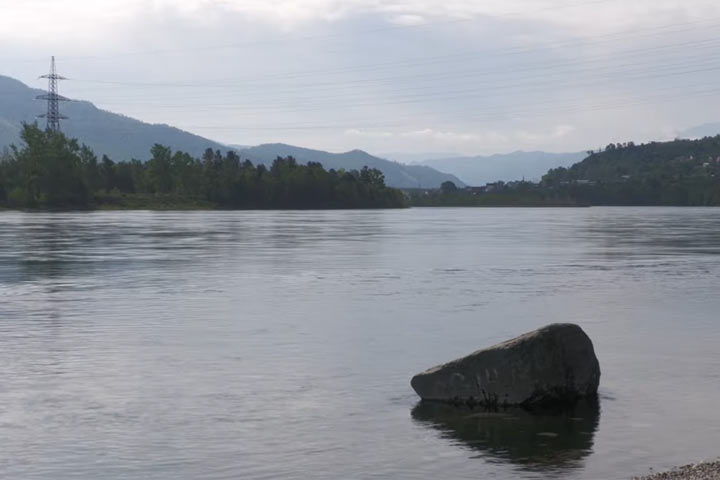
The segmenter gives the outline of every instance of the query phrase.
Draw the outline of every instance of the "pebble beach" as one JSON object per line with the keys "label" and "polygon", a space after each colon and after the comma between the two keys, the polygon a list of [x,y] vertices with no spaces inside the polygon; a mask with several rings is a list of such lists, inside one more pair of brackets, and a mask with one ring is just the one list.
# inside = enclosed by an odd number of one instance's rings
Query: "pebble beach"
{"label": "pebble beach", "polygon": [[667,472],[658,473],[647,476],[639,477],[634,477],[633,480],[720,480],[720,459],[719,461],[693,464],[677,468]]}

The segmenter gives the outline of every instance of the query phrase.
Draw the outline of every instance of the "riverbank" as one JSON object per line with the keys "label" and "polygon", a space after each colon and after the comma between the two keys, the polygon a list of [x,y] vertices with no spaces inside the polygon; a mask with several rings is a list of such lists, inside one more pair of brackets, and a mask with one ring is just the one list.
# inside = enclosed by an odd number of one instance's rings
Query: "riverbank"
{"label": "riverbank", "polygon": [[641,477],[633,477],[633,480],[720,480],[720,460],[718,461],[701,463],[688,465],[671,470],[667,472],[663,472]]}

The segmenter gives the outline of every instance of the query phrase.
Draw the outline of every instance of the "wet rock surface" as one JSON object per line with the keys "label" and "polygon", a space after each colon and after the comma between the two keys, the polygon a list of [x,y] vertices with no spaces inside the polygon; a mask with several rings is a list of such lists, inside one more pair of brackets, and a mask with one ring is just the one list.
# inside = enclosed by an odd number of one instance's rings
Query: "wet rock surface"
{"label": "wet rock surface", "polygon": [[591,340],[579,326],[572,324],[553,324],[429,370],[412,377],[411,386],[423,400],[459,404],[483,406],[489,408],[514,405],[532,406],[572,403],[583,397],[594,397],[597,393],[600,376],[600,368]]}

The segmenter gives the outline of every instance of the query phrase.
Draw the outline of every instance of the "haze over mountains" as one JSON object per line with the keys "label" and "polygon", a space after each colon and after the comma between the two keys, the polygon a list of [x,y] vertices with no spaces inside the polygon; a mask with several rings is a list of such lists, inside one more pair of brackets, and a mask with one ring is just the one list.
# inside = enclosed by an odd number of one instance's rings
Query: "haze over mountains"
{"label": "haze over mountains", "polygon": [[[99,109],[86,100],[61,103],[61,112],[70,118],[62,123],[64,133],[90,146],[98,156],[106,154],[115,161],[134,159],[147,160],[152,145],[159,143],[198,157],[208,148],[223,150],[236,149],[243,159],[249,159],[255,163],[270,163],[278,156],[293,156],[301,163],[312,161],[321,162],[325,168],[360,169],[365,166],[381,170],[385,175],[387,185],[400,188],[438,188],[443,181],[452,181],[461,187],[464,183],[452,175],[439,172],[427,166],[407,165],[375,157],[359,150],[342,153],[332,153],[281,144],[270,144],[244,148],[236,146],[228,146],[168,125],[150,124],[128,117]],[[20,143],[19,134],[23,122],[33,123],[46,106],[35,98],[47,92],[31,88],[10,77],[0,76],[0,147]]]}
{"label": "haze over mountains", "polygon": [[567,167],[580,161],[588,155],[584,152],[568,153],[527,152],[519,151],[513,153],[484,156],[456,157],[421,160],[422,164],[457,176],[470,185],[479,186],[498,181],[508,181],[524,179],[530,181],[537,181],[550,169],[562,166]]}
{"label": "haze over mountains", "polygon": [[678,133],[678,138],[685,139],[698,139],[706,137],[711,137],[720,134],[720,122],[713,123],[708,123],[700,125],[683,130]]}

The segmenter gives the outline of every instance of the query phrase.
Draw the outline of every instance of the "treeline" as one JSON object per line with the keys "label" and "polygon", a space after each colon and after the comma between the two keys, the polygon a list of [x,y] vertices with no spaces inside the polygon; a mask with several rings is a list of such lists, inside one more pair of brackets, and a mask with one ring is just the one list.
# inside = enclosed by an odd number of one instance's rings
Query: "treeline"
{"label": "treeline", "polygon": [[470,187],[463,189],[459,189],[451,182],[445,182],[439,190],[429,190],[418,189],[409,191],[410,202],[411,206],[426,207],[570,207],[581,206],[576,200],[565,193],[546,189],[535,183],[523,181],[515,182],[496,182],[481,188]]}
{"label": "treeline", "polygon": [[151,158],[147,161],[115,162],[106,156],[99,159],[91,149],[59,133],[40,130],[36,125],[24,125],[21,136],[25,144],[22,148],[12,147],[0,160],[0,205],[12,208],[88,208],[105,207],[148,208],[181,206],[186,207],[239,209],[384,208],[404,207],[405,201],[402,192],[385,186],[383,173],[376,169],[364,168],[360,171],[326,170],[318,163],[298,164],[293,157],[277,158],[269,168],[243,160],[234,152],[206,151],[200,160],[180,151],[174,152],[168,147],[156,144],[151,150]]}
{"label": "treeline", "polygon": [[591,205],[654,205],[707,206],[720,205],[720,136],[693,140],[679,140],[636,145],[631,142],[626,144],[610,144],[603,151],[589,153],[587,158],[569,168],[559,168],[551,170],[542,178],[541,185],[544,189],[575,198],[578,202]]}

